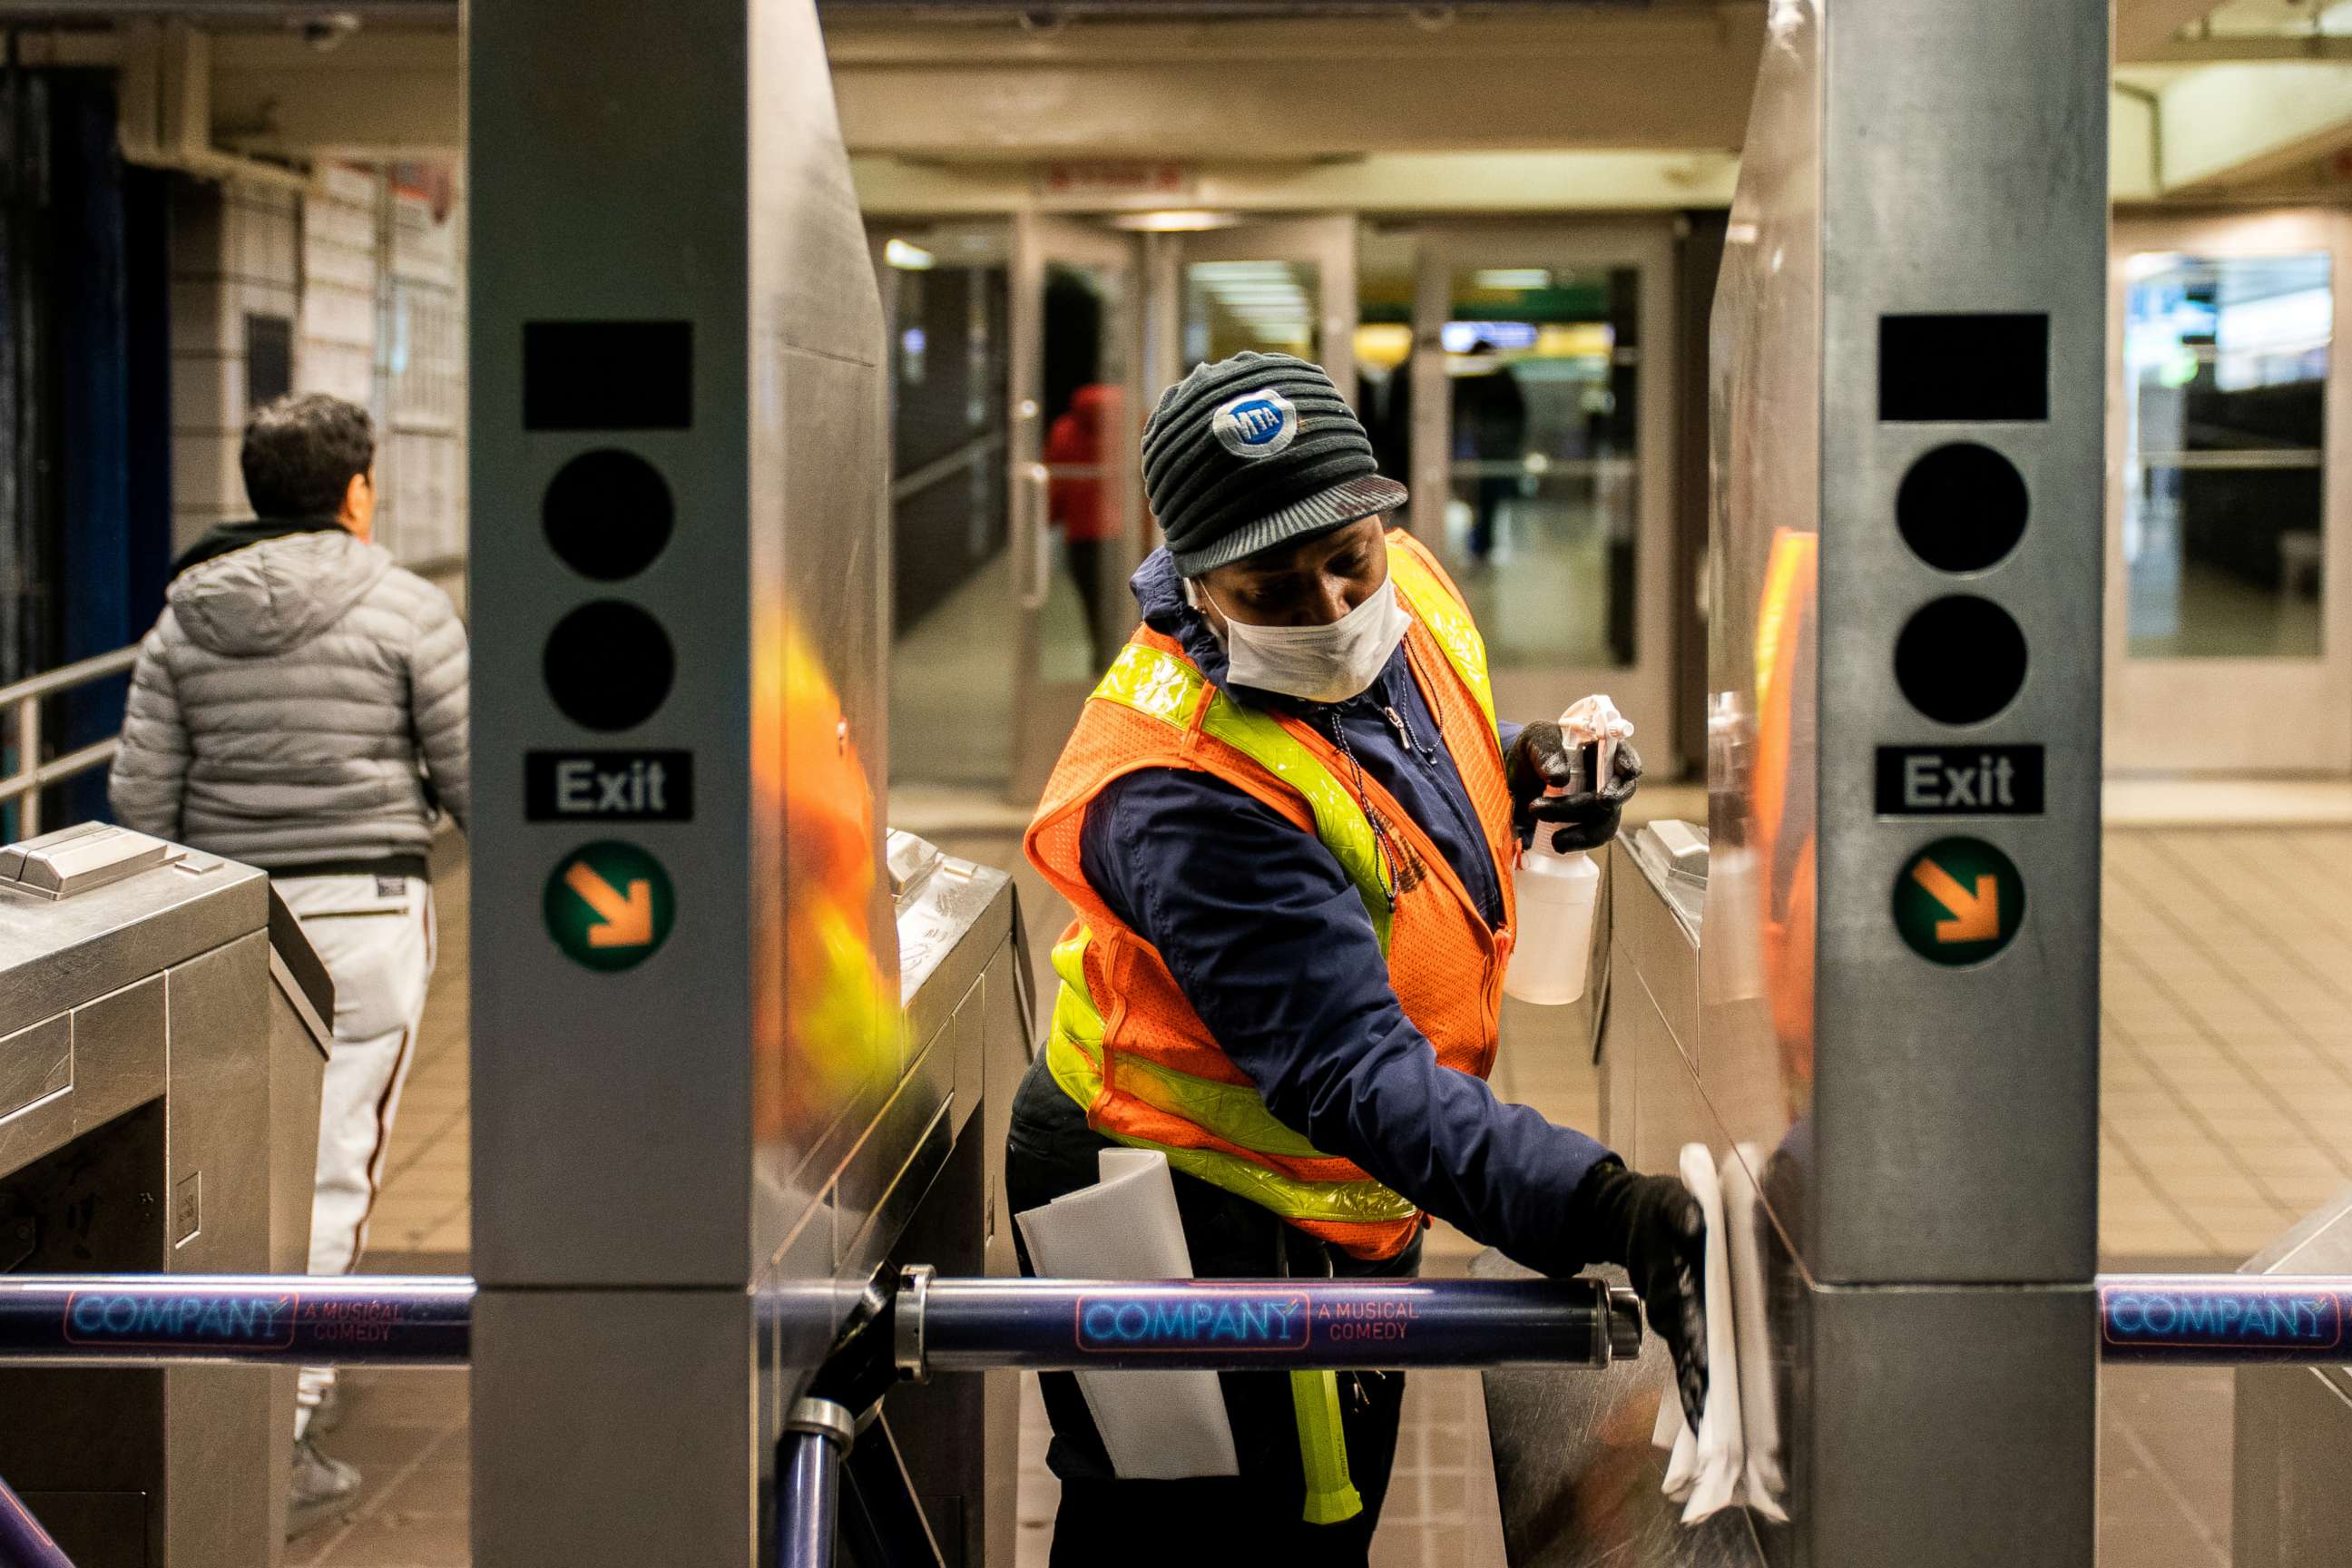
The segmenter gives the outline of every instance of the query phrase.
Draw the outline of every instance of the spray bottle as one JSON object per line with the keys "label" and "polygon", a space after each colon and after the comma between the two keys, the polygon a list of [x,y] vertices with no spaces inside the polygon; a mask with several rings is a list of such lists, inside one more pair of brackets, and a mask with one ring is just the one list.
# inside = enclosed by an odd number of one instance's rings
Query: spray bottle
{"label": "spray bottle", "polygon": [[[1522,850],[1514,878],[1518,925],[1517,940],[1504,980],[1507,995],[1538,1005],[1563,1005],[1579,1000],[1585,991],[1601,870],[1586,851],[1557,851],[1549,845],[1553,826],[1538,823],[1531,844]],[[1549,788],[1549,795],[1566,795],[1601,788],[1612,778],[1615,747],[1634,731],[1605,694],[1580,700],[1559,721],[1578,773],[1567,785]]]}

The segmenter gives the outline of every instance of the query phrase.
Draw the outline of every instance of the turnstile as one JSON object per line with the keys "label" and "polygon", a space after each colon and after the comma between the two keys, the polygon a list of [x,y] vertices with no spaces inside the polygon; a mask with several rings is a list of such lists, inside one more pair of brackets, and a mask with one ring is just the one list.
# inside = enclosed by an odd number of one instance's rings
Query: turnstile
{"label": "turnstile", "polygon": [[[2339,1559],[2352,1535],[2352,1366],[2335,1364],[2244,1366],[2236,1374],[2232,1556],[2236,1568],[2281,1568]],[[2243,1266],[2244,1277],[2352,1273],[2352,1189],[2348,1187]],[[2345,1343],[2345,1297],[2315,1291],[2310,1308],[2296,1310],[2297,1324],[2340,1348]]]}
{"label": "turnstile", "polygon": [[[0,1273],[299,1274],[306,1263],[320,1089],[334,1005],[324,970],[261,872],[117,827],[89,823],[0,849]],[[0,1368],[0,1471],[81,1568],[247,1568],[278,1560],[294,1407],[293,1370],[189,1366],[147,1370]]]}

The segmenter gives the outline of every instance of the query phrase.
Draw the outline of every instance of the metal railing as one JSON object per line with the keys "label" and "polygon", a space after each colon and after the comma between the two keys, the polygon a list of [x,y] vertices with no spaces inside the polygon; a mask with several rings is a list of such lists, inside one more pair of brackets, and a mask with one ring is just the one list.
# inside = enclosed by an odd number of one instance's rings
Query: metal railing
{"label": "metal railing", "polygon": [[[1628,1289],[1591,1277],[1556,1280],[1271,1279],[1143,1282],[1031,1279],[942,1279],[919,1266],[877,1272],[807,1394],[791,1407],[776,1463],[774,1524],[779,1565],[809,1568],[838,1562],[837,1535],[854,1524],[868,1545],[853,1561],[936,1564],[940,1559],[879,1412],[889,1386],[955,1372],[1127,1368],[1229,1370],[1502,1366],[1532,1363],[1604,1368],[1642,1351],[1641,1307]],[[444,1366],[468,1363],[476,1284],[466,1277],[130,1276],[0,1277],[0,1363],[160,1367],[197,1363]],[[2216,1275],[2099,1275],[2100,1360],[2214,1365],[2342,1363],[2352,1278]],[[18,1498],[0,1480],[0,1568],[72,1568]],[[772,1332],[785,1316],[805,1312],[811,1329],[831,1325],[840,1305],[831,1281],[762,1298]],[[889,1451],[861,1475],[868,1414]],[[885,1528],[900,1531],[914,1550],[874,1549]]]}
{"label": "metal railing", "polygon": [[42,832],[41,792],[48,787],[110,763],[119,749],[119,736],[110,736],[45,762],[40,759],[43,746],[42,703],[47,700],[132,670],[139,650],[135,644],[0,688],[0,712],[15,712],[15,768],[0,780],[0,806],[21,798],[18,838],[30,839]]}

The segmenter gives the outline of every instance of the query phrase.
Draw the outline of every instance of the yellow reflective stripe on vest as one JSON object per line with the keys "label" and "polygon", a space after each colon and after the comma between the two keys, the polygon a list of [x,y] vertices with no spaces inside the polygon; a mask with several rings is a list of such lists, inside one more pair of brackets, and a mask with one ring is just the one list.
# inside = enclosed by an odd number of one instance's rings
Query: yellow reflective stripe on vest
{"label": "yellow reflective stripe on vest", "polygon": [[1202,725],[1203,731],[1243,752],[1304,797],[1315,817],[1318,837],[1333,855],[1359,891],[1384,957],[1391,939],[1391,901],[1377,839],[1360,802],[1307,747],[1267,713],[1238,704],[1221,691],[1213,694]]}
{"label": "yellow reflective stripe on vest", "polygon": [[1212,692],[1205,679],[1184,659],[1132,642],[1126,646],[1092,694],[1093,698],[1119,703],[1180,728],[1189,728],[1205,696],[1210,703],[1202,731],[1239,751],[1298,793],[1315,816],[1318,838],[1330,850],[1360,895],[1383,954],[1389,950],[1391,911],[1375,836],[1358,799],[1300,742],[1270,716],[1232,701],[1222,692]]}
{"label": "yellow reflective stripe on vest", "polygon": [[1486,651],[1472,616],[1426,566],[1404,549],[1393,547],[1389,551],[1390,573],[1416,616],[1431,632],[1449,663],[1469,687],[1489,727],[1498,734]]}
{"label": "yellow reflective stripe on vest", "polygon": [[[1118,1061],[1119,1091],[1210,1131],[1228,1142],[1255,1152],[1292,1159],[1329,1159],[1307,1139],[1274,1117],[1255,1088],[1207,1079],[1127,1054]],[[1100,1080],[1100,1037],[1098,1014],[1092,1037],[1068,1026],[1076,1014],[1080,1019],[1093,1008],[1057,1002],[1049,1050],[1063,1048],[1078,1053],[1085,1060],[1071,1069],[1076,1075]]]}
{"label": "yellow reflective stripe on vest", "polygon": [[1318,1525],[1341,1522],[1363,1511],[1360,1491],[1353,1485],[1348,1463],[1335,1372],[1294,1371],[1290,1377],[1305,1483],[1304,1522]]}
{"label": "yellow reflective stripe on vest", "polygon": [[[1294,1177],[1225,1151],[1177,1147],[1102,1128],[1102,1132],[1131,1147],[1162,1151],[1172,1167],[1256,1204],[1286,1218],[1341,1224],[1385,1224],[1413,1217],[1417,1206],[1376,1181],[1318,1182]],[[1231,1128],[1209,1119],[1232,1107],[1238,1100],[1194,1111],[1180,1106],[1159,1105],[1157,1095],[1144,1091],[1165,1083],[1169,1071],[1129,1056],[1119,1064],[1121,1090],[1178,1116],[1230,1142],[1241,1144],[1262,1126],[1273,1126],[1300,1152],[1297,1157],[1320,1157],[1305,1140],[1273,1120],[1254,1090],[1221,1085],[1252,1102],[1244,1125]],[[1047,1041],[1047,1067],[1057,1083],[1081,1108],[1091,1108],[1103,1090],[1099,1058],[1061,1026],[1062,1009],[1057,1006],[1056,1026]]]}
{"label": "yellow reflective stripe on vest", "polygon": [[1095,698],[1114,701],[1159,719],[1180,730],[1189,729],[1209,684],[1197,669],[1181,658],[1136,643],[1126,644],[1091,695]]}
{"label": "yellow reflective stripe on vest", "polygon": [[1083,957],[1092,933],[1081,923],[1074,933],[1051,949],[1051,964],[1061,982],[1050,1024],[1050,1035],[1066,1035],[1086,1044],[1098,1056],[1105,1031],[1104,1020],[1093,999],[1084,973]]}

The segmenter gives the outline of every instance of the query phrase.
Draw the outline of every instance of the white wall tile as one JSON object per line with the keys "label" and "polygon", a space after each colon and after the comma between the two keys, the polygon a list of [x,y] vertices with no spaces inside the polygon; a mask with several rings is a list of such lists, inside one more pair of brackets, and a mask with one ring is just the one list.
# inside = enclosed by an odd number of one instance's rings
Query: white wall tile
{"label": "white wall tile", "polygon": [[229,353],[242,350],[242,316],[229,307],[222,284],[216,279],[175,280],[169,285],[170,338],[173,352]]}
{"label": "white wall tile", "polygon": [[373,169],[331,162],[318,169],[310,195],[313,202],[321,198],[347,205],[367,205],[374,201],[379,177]]}
{"label": "white wall tile", "polygon": [[357,347],[373,358],[375,337],[376,302],[372,293],[336,287],[312,287],[303,293],[300,329],[306,349],[314,344]]}
{"label": "white wall tile", "polygon": [[375,247],[376,225],[373,203],[355,205],[335,202],[313,200],[304,207],[302,232],[306,250],[320,247],[335,247],[372,253]]}
{"label": "white wall tile", "polygon": [[216,437],[193,436],[173,439],[173,496],[175,510],[183,509],[219,511],[247,511],[248,507],[236,458],[242,439],[236,434],[224,434]]}
{"label": "white wall tile", "polygon": [[186,434],[204,432],[214,434],[241,429],[249,413],[247,404],[247,360],[241,355],[175,355],[170,369],[174,440]]}
{"label": "white wall tile", "polygon": [[301,345],[294,376],[297,390],[322,392],[352,401],[366,408],[372,402],[373,374],[373,353],[367,347],[306,339]]}

